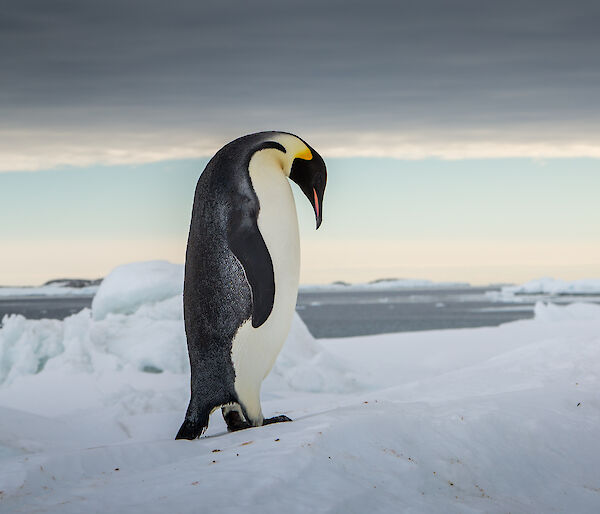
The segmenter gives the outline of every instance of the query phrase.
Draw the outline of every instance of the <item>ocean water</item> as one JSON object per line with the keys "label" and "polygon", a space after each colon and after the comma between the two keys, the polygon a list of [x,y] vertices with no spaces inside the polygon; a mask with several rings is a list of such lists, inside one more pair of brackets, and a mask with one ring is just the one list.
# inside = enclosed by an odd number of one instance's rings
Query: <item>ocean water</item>
{"label": "ocean water", "polygon": [[[570,303],[576,301],[589,301],[600,304],[600,297],[534,297],[528,296],[499,299],[499,287],[463,287],[459,288],[389,290],[385,291],[343,291],[300,292],[296,309],[313,335],[318,338],[344,337],[397,332],[491,326],[521,319],[532,318],[535,302],[541,300],[559,303]],[[6,314],[17,313],[33,319],[47,318],[60,319],[80,311],[83,307],[91,307],[92,297],[48,298],[44,297],[26,298],[0,298],[0,319]]]}
{"label": "ocean water", "polygon": [[342,337],[384,333],[444,329],[487,326],[495,326],[506,322],[533,317],[534,301],[525,303],[518,300],[513,303],[499,302],[487,293],[499,292],[498,288],[465,287],[450,289],[406,289],[389,291],[308,293],[299,295],[297,310],[315,337]]}

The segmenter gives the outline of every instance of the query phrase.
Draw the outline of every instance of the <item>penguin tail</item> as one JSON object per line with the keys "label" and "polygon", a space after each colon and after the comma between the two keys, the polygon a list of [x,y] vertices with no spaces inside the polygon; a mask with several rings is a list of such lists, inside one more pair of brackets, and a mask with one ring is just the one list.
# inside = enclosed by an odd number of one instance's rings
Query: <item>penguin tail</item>
{"label": "penguin tail", "polygon": [[208,415],[204,422],[200,421],[194,422],[188,419],[185,419],[178,432],[175,438],[176,440],[183,439],[192,440],[197,438],[201,436],[206,429],[208,425]]}

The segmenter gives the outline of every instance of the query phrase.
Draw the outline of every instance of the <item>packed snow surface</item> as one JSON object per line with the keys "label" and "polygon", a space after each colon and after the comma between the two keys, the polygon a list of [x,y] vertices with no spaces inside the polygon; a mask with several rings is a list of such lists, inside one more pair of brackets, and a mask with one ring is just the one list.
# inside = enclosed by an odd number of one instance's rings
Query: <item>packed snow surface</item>
{"label": "packed snow surface", "polygon": [[[563,307],[538,302],[534,319],[506,324],[499,327],[409,333],[314,341],[298,316],[275,367],[263,385],[262,400],[264,415],[286,414],[295,421],[228,434],[219,412],[213,413],[207,433],[196,441],[173,441],[188,402],[189,369],[182,326],[180,285],[163,283],[165,291],[141,303],[142,290],[157,291],[143,276],[155,268],[147,264],[127,268],[127,289],[117,280],[105,281],[102,317],[87,309],[62,321],[28,320],[20,316],[5,317],[0,332],[0,512],[112,513],[217,512],[413,512],[418,513],[513,512],[600,512],[600,438],[600,306],[579,303]],[[182,279],[173,271],[173,281]]]}

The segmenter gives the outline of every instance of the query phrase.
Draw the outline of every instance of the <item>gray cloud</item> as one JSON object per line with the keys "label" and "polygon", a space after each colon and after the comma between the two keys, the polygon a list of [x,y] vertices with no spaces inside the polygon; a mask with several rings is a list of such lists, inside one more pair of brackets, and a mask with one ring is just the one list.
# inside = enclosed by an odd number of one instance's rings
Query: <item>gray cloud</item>
{"label": "gray cloud", "polygon": [[52,132],[102,134],[190,134],[210,140],[237,135],[242,131],[271,127],[327,134],[400,133],[422,134],[424,140],[434,134],[454,134],[458,138],[510,141],[539,133],[540,140],[588,142],[600,119],[600,33],[597,28],[600,3],[586,2],[377,1],[232,2],[182,1],[33,1],[3,2],[0,17],[0,130],[3,134]]}

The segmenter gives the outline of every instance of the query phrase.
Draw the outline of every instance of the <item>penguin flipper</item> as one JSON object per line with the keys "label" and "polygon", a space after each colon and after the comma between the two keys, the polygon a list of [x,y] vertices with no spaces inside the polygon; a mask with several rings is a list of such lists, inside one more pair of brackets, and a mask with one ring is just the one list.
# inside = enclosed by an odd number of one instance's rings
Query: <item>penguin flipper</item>
{"label": "penguin flipper", "polygon": [[275,293],[275,283],[272,259],[258,227],[256,213],[257,208],[249,202],[244,202],[233,212],[230,218],[227,235],[228,243],[230,248],[243,267],[252,292],[252,327],[257,328],[263,324],[272,312]]}

